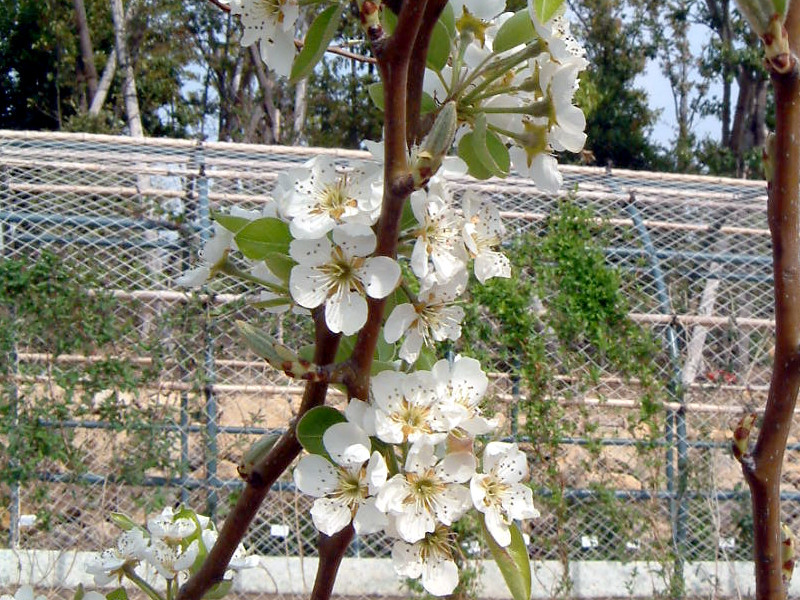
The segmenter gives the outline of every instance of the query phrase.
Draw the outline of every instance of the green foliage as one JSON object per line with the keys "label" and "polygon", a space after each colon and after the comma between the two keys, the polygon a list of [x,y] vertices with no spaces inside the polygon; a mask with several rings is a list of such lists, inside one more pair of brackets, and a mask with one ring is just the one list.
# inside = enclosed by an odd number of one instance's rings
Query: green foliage
{"label": "green foliage", "polygon": [[[577,504],[564,493],[567,468],[584,473],[604,473],[598,466],[605,452],[594,411],[581,404],[564,402],[598,386],[600,374],[613,374],[634,388],[640,400],[638,414],[632,415],[626,425],[635,452],[648,469],[646,485],[657,488],[661,458],[652,459],[652,442],[660,436],[662,415],[659,400],[664,392],[655,378],[657,362],[663,359],[657,342],[628,317],[629,307],[622,292],[625,275],[608,266],[602,249],[607,227],[591,212],[567,200],[560,202],[539,230],[516,238],[507,252],[512,262],[513,279],[493,279],[484,286],[471,286],[471,302],[467,305],[462,350],[481,359],[487,370],[510,372],[519,382],[523,399],[512,408],[512,429],[532,442],[526,448],[533,461],[533,479],[539,487],[538,504],[545,516],[535,521],[531,533],[537,558],[559,558],[565,561],[581,550],[567,532],[581,530],[580,519],[604,522],[597,557],[625,557],[619,539],[631,539],[646,530],[641,511],[610,493],[615,483],[604,484],[602,478],[590,484],[591,501]],[[567,464],[557,458],[565,454],[564,438],[581,437],[586,440],[580,453]]]}
{"label": "green foliage", "polygon": [[[115,475],[127,481],[139,482],[148,468],[168,468],[173,436],[146,424],[155,419],[163,420],[163,407],[147,403],[140,405],[136,400],[144,386],[156,376],[162,364],[157,354],[152,354],[150,363],[143,366],[121,355],[115,345],[131,334],[134,324],[116,315],[117,300],[103,292],[100,283],[92,277],[72,271],[53,254],[43,253],[37,261],[11,260],[0,262],[0,376],[4,382],[0,394],[0,436],[4,458],[0,462],[0,479],[6,483],[30,481],[46,470],[64,470],[78,474],[86,470],[92,449],[64,421],[102,421],[108,429],[129,433],[121,443],[137,450],[123,453],[113,466]],[[20,350],[42,354],[39,360],[18,362]],[[59,359],[64,355],[91,355],[98,358],[87,362]]]}

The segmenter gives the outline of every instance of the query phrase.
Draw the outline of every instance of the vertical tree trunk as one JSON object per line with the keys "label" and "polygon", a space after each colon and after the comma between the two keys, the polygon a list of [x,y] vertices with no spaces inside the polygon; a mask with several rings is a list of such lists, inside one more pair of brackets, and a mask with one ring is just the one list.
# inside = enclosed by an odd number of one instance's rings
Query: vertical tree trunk
{"label": "vertical tree trunk", "polygon": [[255,69],[255,73],[263,94],[263,108],[269,119],[269,124],[273,140],[276,143],[280,141],[280,113],[274,104],[274,82],[268,75],[261,59],[260,55],[256,46],[252,45],[250,48],[250,56]]}
{"label": "vertical tree trunk", "polygon": [[98,76],[94,61],[93,50],[85,8],[83,0],[73,0],[75,11],[75,19],[79,37],[80,45],[81,69],[87,85],[89,103],[91,103],[97,92],[98,82]]}
{"label": "vertical tree trunk", "polygon": [[127,47],[125,15],[122,4],[122,0],[111,0],[111,12],[114,31],[116,52],[120,70],[123,76],[123,96],[129,132],[132,137],[144,137],[144,133],[141,118],[137,95],[134,73]]}
{"label": "vertical tree trunk", "polygon": [[97,116],[101,111],[105,101],[116,71],[117,62],[116,55],[116,49],[112,48],[109,54],[95,94],[92,98],[88,113],[93,116]]}
{"label": "vertical tree trunk", "polygon": [[294,111],[293,134],[292,143],[296,145],[302,145],[305,140],[304,129],[307,107],[307,80],[303,79],[296,84],[295,93]]}

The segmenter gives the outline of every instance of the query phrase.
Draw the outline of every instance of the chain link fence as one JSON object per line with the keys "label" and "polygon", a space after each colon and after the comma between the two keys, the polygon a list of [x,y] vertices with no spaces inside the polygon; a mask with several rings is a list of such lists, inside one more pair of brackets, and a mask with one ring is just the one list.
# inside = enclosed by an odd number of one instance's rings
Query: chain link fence
{"label": "chain link fence", "polygon": [[[252,319],[292,346],[301,346],[311,333],[303,318],[260,314],[247,304],[241,288],[219,279],[198,295],[175,288],[175,279],[191,266],[210,228],[210,212],[222,206],[262,207],[279,173],[323,151],[343,159],[365,156],[357,152],[102,136],[0,131],[0,263],[33,265],[46,251],[55,255],[52,269],[68,268],[68,277],[43,295],[52,299],[71,282],[88,292],[68,310],[37,318],[48,327],[25,326],[21,315],[5,316],[17,324],[4,354],[3,410],[10,427],[1,443],[32,453],[4,458],[0,509],[7,547],[13,550],[96,551],[110,544],[117,533],[106,516],[116,510],[140,519],[178,501],[222,520],[240,486],[235,469],[243,450],[261,433],[281,429],[297,410],[302,387],[263,364],[239,342],[232,326],[237,318]],[[571,424],[545,447],[526,426],[527,392],[514,360],[493,362],[491,399],[505,416],[505,435],[518,437],[532,452],[532,480],[544,515],[529,528],[531,556],[537,560],[655,561],[662,565],[664,582],[679,592],[685,562],[742,560],[750,557],[749,502],[738,466],[729,453],[731,427],[745,412],[763,407],[769,379],[773,335],[770,246],[764,182],[564,166],[566,195],[604,222],[602,245],[608,264],[618,270],[633,321],[658,340],[656,407],[648,422],[657,432],[646,436],[638,426],[646,392],[641,382],[608,370],[589,355],[581,370],[591,384],[553,353],[559,420]],[[309,557],[315,555],[316,534],[308,514],[309,500],[296,493],[288,477],[270,494],[247,540],[251,552],[267,556]],[[540,235],[560,199],[539,193],[528,181],[510,176],[506,181],[458,182],[459,193],[468,188],[498,204],[511,236]],[[800,442],[793,432],[784,473],[785,521],[795,525],[800,507]],[[378,535],[354,540],[348,554],[364,559],[388,557],[389,545]],[[568,578],[553,583],[549,593],[571,593]],[[79,340],[82,330],[104,332],[100,342]],[[467,554],[481,551],[467,542]],[[332,393],[334,406],[344,399]]]}

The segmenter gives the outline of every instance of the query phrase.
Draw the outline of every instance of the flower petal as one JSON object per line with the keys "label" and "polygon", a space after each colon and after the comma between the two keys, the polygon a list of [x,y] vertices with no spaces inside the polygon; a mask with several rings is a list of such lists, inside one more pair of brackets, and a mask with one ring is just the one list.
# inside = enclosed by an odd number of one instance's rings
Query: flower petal
{"label": "flower petal", "polygon": [[343,467],[360,466],[370,458],[370,439],[359,426],[345,421],[331,426],[324,433],[322,439],[325,448],[336,463]]}
{"label": "flower petal", "polygon": [[393,259],[385,256],[375,256],[367,259],[362,267],[358,272],[358,278],[364,284],[366,293],[372,298],[379,299],[386,297],[397,287],[401,272],[399,264]]}
{"label": "flower petal", "polygon": [[340,531],[350,523],[352,519],[352,514],[348,506],[339,500],[330,498],[319,498],[314,503],[311,510],[312,521],[318,530],[326,535],[331,536]]}
{"label": "flower petal", "polygon": [[316,497],[321,497],[336,490],[339,478],[335,468],[328,460],[318,455],[310,455],[302,458],[295,469],[294,474],[294,480],[297,487],[301,492]]}

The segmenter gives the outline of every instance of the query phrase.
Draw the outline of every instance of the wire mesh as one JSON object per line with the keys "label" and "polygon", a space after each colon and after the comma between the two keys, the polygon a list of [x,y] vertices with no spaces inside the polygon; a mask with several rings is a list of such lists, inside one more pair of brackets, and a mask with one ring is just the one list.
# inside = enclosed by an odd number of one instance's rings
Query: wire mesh
{"label": "wire mesh", "polygon": [[[37,423],[60,432],[71,451],[36,465],[35,476],[15,485],[8,477],[0,490],[8,546],[21,549],[100,550],[117,535],[106,515],[119,510],[140,519],[167,504],[181,502],[222,519],[238,490],[236,466],[243,450],[262,432],[282,428],[296,412],[302,388],[249,353],[237,339],[232,324],[240,317],[259,322],[279,338],[299,347],[309,339],[310,329],[300,318],[263,316],[247,305],[236,285],[217,279],[200,295],[177,290],[174,280],[191,265],[209,228],[211,210],[232,205],[258,209],[268,200],[278,173],[323,151],[344,158],[365,156],[358,152],[100,136],[0,131],[0,258],[33,260],[48,249],[76,271],[96,276],[100,293],[113,296],[115,317],[127,326],[113,344],[85,353],[55,355],[46,341],[21,335],[15,345],[13,385],[19,407],[65,393],[58,374],[102,363],[113,353],[140,370],[135,386],[116,392],[119,406],[137,406],[139,423],[122,427],[102,412],[104,390],[91,390],[92,410],[68,412]],[[666,391],[658,416],[659,434],[648,441],[629,425],[641,409],[642,388],[612,372],[601,372],[589,389],[575,385],[571,372],[560,373],[559,413],[573,432],[533,462],[533,482],[556,464],[560,488],[538,490],[543,516],[528,525],[534,559],[654,560],[680,567],[681,561],[746,559],[749,555],[749,507],[737,465],[728,452],[731,425],[747,410],[762,406],[768,386],[773,332],[769,233],[766,222],[766,186],[762,182],[564,166],[566,193],[608,225],[603,247],[609,265],[621,271],[632,318],[662,342],[657,374]],[[314,556],[316,535],[308,513],[309,500],[296,493],[287,477],[269,497],[246,541],[253,552],[268,556]],[[503,181],[459,181],[458,194],[467,189],[493,200],[501,209],[510,233],[540,232],[559,199],[538,192],[529,182],[512,176]],[[495,363],[490,394],[514,434],[526,417],[514,414],[514,406],[527,392],[516,383],[514,364]],[[800,496],[800,441],[793,431],[784,480],[786,521],[797,521]],[[378,535],[356,540],[348,553],[360,557],[388,557],[389,545]],[[521,440],[533,453],[537,440]]]}

